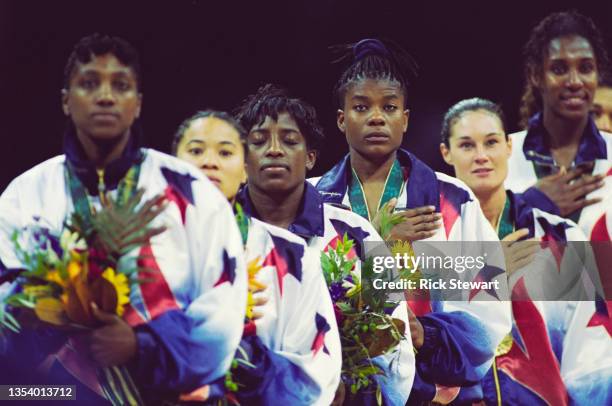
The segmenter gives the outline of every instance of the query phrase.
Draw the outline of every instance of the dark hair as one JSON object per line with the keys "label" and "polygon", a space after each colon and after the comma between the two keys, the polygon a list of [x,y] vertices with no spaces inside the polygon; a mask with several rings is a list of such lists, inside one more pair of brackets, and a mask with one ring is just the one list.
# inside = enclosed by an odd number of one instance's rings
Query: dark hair
{"label": "dark hair", "polygon": [[344,105],[344,100],[348,87],[356,82],[368,79],[398,81],[405,100],[410,78],[416,78],[418,67],[415,61],[407,52],[394,42],[388,40],[382,41],[378,39],[364,39],[356,43],[331,47],[333,51],[342,54],[335,62],[340,62],[350,59],[351,63],[344,71],[334,87],[334,96],[342,109]]}
{"label": "dark hair", "polygon": [[607,87],[612,88],[612,74],[609,73],[611,72],[604,72],[604,73],[600,75],[600,79],[599,84],[600,87]]}
{"label": "dark hair", "polygon": [[320,148],[324,139],[323,129],[318,122],[316,115],[316,110],[308,103],[298,98],[294,98],[289,96],[286,90],[271,84],[266,84],[258,89],[256,93],[247,97],[239,107],[236,112],[236,116],[238,120],[249,133],[255,125],[261,125],[268,116],[277,121],[280,113],[286,113],[290,115],[297,124],[301,132],[305,138],[308,149],[315,150]]}
{"label": "dark hair", "polygon": [[557,12],[549,15],[532,29],[529,39],[524,47],[523,52],[525,60],[524,65],[525,88],[521,98],[520,115],[520,125],[526,128],[528,120],[531,116],[542,109],[542,97],[529,79],[533,76],[540,76],[543,72],[543,62],[548,53],[549,45],[552,40],[562,37],[571,36],[579,36],[588,40],[594,52],[598,71],[605,72],[608,67],[608,55],[601,34],[591,19],[575,11]]}
{"label": "dark hair", "polygon": [[64,88],[68,89],[70,85],[70,81],[77,63],[84,64],[91,62],[93,56],[98,56],[108,54],[114,55],[121,63],[131,68],[136,78],[138,91],[142,91],[142,82],[141,71],[138,53],[135,48],[122,38],[95,33],[94,34],[81,38],[75,45],[68,59],[64,69]]}
{"label": "dark hair", "polygon": [[[446,113],[443,120],[441,134],[442,142],[448,147],[450,147],[449,141],[452,127],[465,113],[482,110],[498,117],[501,123],[503,129],[505,132],[505,120],[503,112],[499,105],[489,100],[480,98],[463,99],[451,107]],[[506,139],[508,139],[508,135],[506,133]]]}
{"label": "dark hair", "polygon": [[171,148],[173,156],[177,154],[178,146],[185,133],[193,122],[198,119],[214,117],[224,121],[235,129],[239,134],[240,141],[245,149],[246,147],[246,136],[247,134],[243,126],[232,116],[229,113],[221,111],[209,110],[199,111],[182,122],[175,133],[173,139]]}

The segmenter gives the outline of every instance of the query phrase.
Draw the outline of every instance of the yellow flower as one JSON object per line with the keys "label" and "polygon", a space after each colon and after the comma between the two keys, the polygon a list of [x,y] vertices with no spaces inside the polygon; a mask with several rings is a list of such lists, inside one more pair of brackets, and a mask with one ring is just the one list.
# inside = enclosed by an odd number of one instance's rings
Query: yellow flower
{"label": "yellow flower", "polygon": [[265,289],[266,285],[263,284],[256,280],[256,276],[263,267],[260,263],[260,257],[256,257],[256,258],[248,262],[247,266],[248,276],[248,288],[246,310],[246,317],[252,320],[254,303],[253,293],[260,290]]}
{"label": "yellow flower", "polygon": [[124,274],[115,272],[115,270],[109,267],[102,273],[102,277],[112,284],[116,291],[117,297],[117,304],[116,313],[118,316],[122,316],[124,312],[124,306],[129,303],[129,295],[130,289],[127,277]]}
{"label": "yellow flower", "polygon": [[51,281],[49,282],[54,282],[62,286],[66,286],[64,281],[61,277],[59,273],[56,269],[54,269],[46,273],[46,280]]}
{"label": "yellow flower", "polygon": [[79,275],[83,268],[81,263],[77,261],[73,260],[69,262],[67,269],[68,276],[70,280],[73,280]]}

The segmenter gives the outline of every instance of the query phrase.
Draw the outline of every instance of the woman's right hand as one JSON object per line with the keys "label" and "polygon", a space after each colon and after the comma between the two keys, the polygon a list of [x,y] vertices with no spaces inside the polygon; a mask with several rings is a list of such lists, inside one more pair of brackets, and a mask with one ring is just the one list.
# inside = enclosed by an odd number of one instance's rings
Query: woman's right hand
{"label": "woman's right hand", "polygon": [[526,228],[522,228],[508,235],[501,240],[504,252],[506,265],[506,271],[508,276],[532,262],[536,254],[539,250],[540,243],[537,239],[533,238],[525,240],[520,240],[529,234],[529,230]]}

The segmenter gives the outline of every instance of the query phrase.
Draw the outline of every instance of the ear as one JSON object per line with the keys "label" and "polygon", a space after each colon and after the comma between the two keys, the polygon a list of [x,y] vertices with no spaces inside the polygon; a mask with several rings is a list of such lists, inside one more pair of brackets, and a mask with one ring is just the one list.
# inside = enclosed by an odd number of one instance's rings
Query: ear
{"label": "ear", "polygon": [[318,153],[318,151],[313,149],[314,150],[309,150],[307,151],[306,162],[306,167],[308,171],[312,170],[314,168],[316,161]]}
{"label": "ear", "polygon": [[247,170],[247,168],[246,161],[243,168],[243,172],[241,178],[241,184],[246,184],[248,179]]}
{"label": "ear", "polygon": [[538,74],[531,69],[529,70],[528,79],[530,83],[533,87],[538,88],[540,87],[541,80]]}
{"label": "ear", "polygon": [[143,98],[143,94],[142,93],[138,93],[138,104],[136,113],[135,117],[138,119],[141,113],[142,103]]}
{"label": "ear", "polygon": [[512,155],[512,138],[510,137],[509,136],[507,140],[508,158]]}
{"label": "ear", "polygon": [[69,117],[70,113],[68,105],[68,98],[69,98],[68,94],[69,94],[67,89],[62,89],[61,92],[61,97],[62,109],[65,115]]}
{"label": "ear", "polygon": [[345,117],[344,112],[342,109],[338,109],[337,112],[337,125],[339,129],[342,133],[345,133]]}
{"label": "ear", "polygon": [[449,148],[444,143],[440,143],[440,151],[443,158],[445,162],[449,165],[453,166],[452,158],[450,152]]}
{"label": "ear", "polygon": [[409,121],[409,115],[410,111],[409,109],[405,109],[403,113],[403,120],[404,118],[403,128],[404,134],[407,130],[407,129]]}

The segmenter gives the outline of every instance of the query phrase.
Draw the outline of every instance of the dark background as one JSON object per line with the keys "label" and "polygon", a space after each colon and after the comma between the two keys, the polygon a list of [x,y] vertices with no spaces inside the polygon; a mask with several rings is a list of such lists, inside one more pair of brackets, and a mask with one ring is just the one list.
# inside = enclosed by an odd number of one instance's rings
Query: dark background
{"label": "dark background", "polygon": [[0,192],[17,175],[39,162],[60,153],[65,119],[61,111],[60,94],[64,64],[74,43],[81,37],[96,31],[122,36],[135,45],[141,54],[144,80],[144,104],[142,120],[148,146],[168,152],[172,134],[182,119],[201,108],[231,109],[263,83],[272,82],[288,87],[293,94],[304,98],[315,105],[329,141],[313,174],[318,174],[330,168],[347,150],[345,141],[335,126],[335,106],[330,92],[341,71],[330,64],[329,45],[352,42],[367,36],[382,36],[400,42],[420,64],[420,75],[409,91],[408,102],[412,114],[404,145],[438,170],[447,171],[438,153],[440,121],[445,110],[459,99],[476,96],[485,97],[501,103],[508,117],[509,131],[516,130],[518,104],[523,83],[521,49],[533,25],[551,11],[575,9],[593,18],[604,34],[609,47],[612,42],[612,0],[566,3],[533,0],[527,3],[507,2],[394,1],[328,0],[269,2],[245,1],[161,1],[154,4],[132,1],[56,1],[0,0],[0,177]]}

